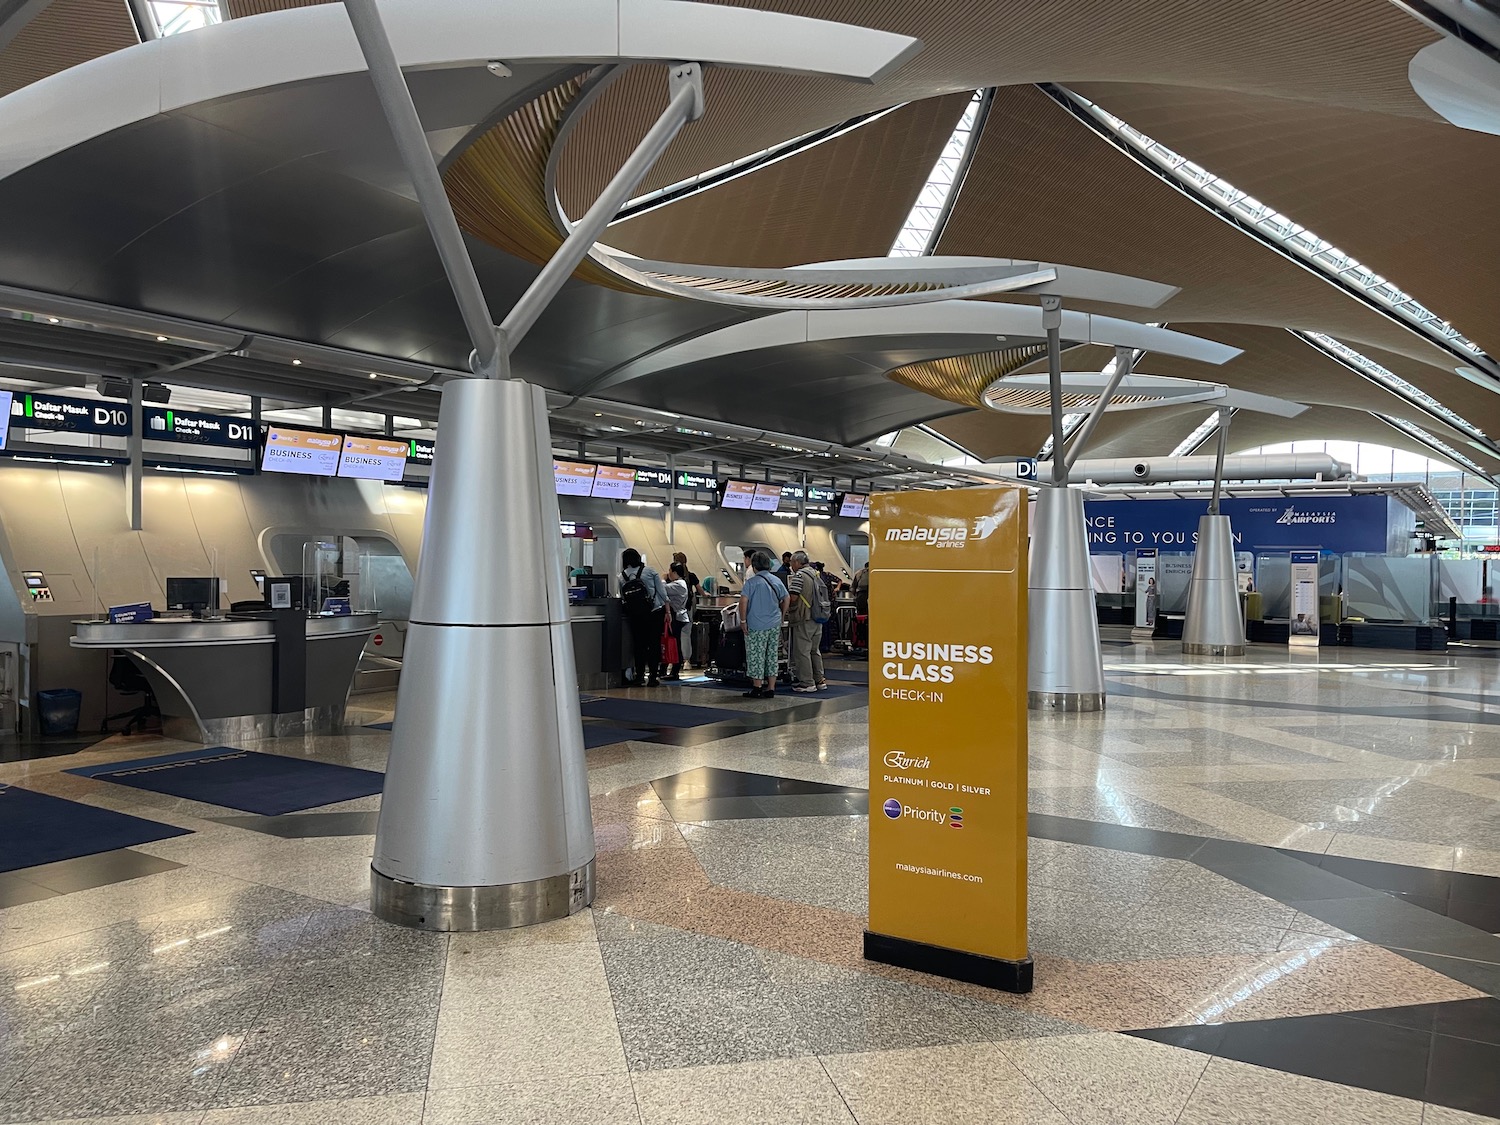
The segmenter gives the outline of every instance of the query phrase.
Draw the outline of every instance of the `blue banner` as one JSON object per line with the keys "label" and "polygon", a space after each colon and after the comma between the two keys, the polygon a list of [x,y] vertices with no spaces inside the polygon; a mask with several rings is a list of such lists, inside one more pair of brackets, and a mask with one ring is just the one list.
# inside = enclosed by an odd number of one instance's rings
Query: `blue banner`
{"label": "blue banner", "polygon": [[113,624],[149,621],[154,620],[154,611],[150,603],[140,603],[136,604],[108,607],[108,621]]}
{"label": "blue banner", "polygon": [[[1263,553],[1313,549],[1341,554],[1359,552],[1379,554],[1393,553],[1389,523],[1389,498],[1381,495],[1357,495],[1351,496],[1224,499],[1220,510],[1230,518],[1236,551]],[[1198,521],[1207,509],[1207,501],[1199,499],[1162,500],[1090,500],[1084,503],[1090,553],[1127,553],[1147,546],[1165,552],[1190,552],[1195,549]]]}

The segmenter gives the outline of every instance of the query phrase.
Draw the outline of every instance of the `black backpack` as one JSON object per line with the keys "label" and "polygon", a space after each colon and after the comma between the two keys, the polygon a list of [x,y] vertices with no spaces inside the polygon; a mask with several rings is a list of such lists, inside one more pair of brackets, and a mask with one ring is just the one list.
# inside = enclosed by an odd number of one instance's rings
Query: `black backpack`
{"label": "black backpack", "polygon": [[629,615],[642,615],[651,612],[654,601],[641,576],[637,574],[635,578],[627,579],[622,583],[619,593],[623,612]]}

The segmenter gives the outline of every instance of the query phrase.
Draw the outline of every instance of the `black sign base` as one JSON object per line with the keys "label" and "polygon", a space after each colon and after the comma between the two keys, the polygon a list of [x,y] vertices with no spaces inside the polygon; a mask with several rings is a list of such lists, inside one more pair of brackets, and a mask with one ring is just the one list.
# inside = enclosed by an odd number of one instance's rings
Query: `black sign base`
{"label": "black sign base", "polygon": [[999,959],[865,931],[863,955],[865,959],[1013,993],[1029,993],[1033,987],[1033,960],[1029,957],[1021,961]]}

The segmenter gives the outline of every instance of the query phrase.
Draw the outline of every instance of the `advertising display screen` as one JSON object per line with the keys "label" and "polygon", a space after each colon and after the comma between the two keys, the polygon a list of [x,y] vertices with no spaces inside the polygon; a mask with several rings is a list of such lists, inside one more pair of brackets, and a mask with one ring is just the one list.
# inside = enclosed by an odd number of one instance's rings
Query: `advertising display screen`
{"label": "advertising display screen", "polygon": [[10,422],[13,399],[12,393],[7,391],[0,391],[0,450],[5,449]]}
{"label": "advertising display screen", "polygon": [[731,480],[726,480],[720,503],[720,508],[729,509],[750,510],[754,505],[756,498],[756,486],[750,482]]}
{"label": "advertising display screen", "polygon": [[409,447],[407,442],[399,439],[345,435],[337,473],[340,477],[398,482],[403,479]]}
{"label": "advertising display screen", "polygon": [[845,493],[841,498],[838,515],[845,517],[858,518],[866,518],[869,514],[869,496],[855,493]]}
{"label": "advertising display screen", "polygon": [[615,465],[599,465],[596,470],[593,484],[592,495],[597,498],[628,500],[632,497],[636,479],[636,470],[630,467]]}
{"label": "advertising display screen", "polygon": [[331,477],[337,474],[343,437],[339,434],[292,429],[273,426],[268,429],[261,467],[262,471]]}
{"label": "advertising display screen", "polygon": [[779,508],[782,492],[782,486],[769,483],[760,483],[755,485],[755,493],[752,508],[757,511],[775,511]]}
{"label": "advertising display screen", "polygon": [[554,461],[555,489],[558,495],[577,496],[590,496],[594,485],[596,465],[578,462]]}

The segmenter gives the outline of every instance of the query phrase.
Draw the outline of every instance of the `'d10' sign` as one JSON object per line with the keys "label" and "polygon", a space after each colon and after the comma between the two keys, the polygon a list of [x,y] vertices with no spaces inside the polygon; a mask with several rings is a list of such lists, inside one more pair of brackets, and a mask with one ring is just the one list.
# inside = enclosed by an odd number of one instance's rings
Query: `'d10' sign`
{"label": "'d10' sign", "polygon": [[129,407],[29,393],[16,399],[12,406],[12,424],[21,428],[77,432],[115,436],[128,436],[131,430]]}

